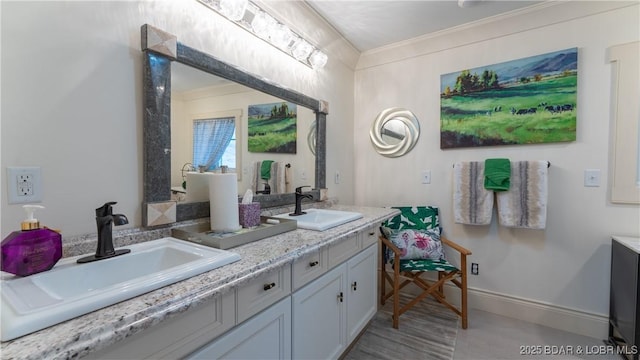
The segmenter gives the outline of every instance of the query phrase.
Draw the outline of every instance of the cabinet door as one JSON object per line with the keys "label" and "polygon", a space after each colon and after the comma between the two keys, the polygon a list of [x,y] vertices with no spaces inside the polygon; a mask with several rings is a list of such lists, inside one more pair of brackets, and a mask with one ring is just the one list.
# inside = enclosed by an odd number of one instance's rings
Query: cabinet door
{"label": "cabinet door", "polygon": [[189,359],[291,359],[291,300],[289,296],[230,332],[187,357]]}
{"label": "cabinet door", "polygon": [[373,244],[347,262],[348,279],[347,302],[347,329],[348,343],[351,343],[374,315],[377,310],[377,274],[376,270],[377,250],[377,244]]}
{"label": "cabinet door", "polygon": [[346,347],[345,321],[346,297],[346,277],[345,264],[335,268],[293,294],[292,299],[293,324],[292,328],[293,346],[292,354],[294,359],[328,359],[337,358]]}

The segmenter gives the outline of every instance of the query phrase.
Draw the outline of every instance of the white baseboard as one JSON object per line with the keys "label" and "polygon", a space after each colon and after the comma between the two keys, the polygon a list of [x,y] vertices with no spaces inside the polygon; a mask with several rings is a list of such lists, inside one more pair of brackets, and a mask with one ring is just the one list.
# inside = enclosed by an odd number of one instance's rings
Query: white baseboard
{"label": "white baseboard", "polygon": [[[468,288],[468,307],[512,318],[546,326],[581,335],[605,340],[608,336],[608,315],[596,314],[546,303],[475,288]],[[445,294],[448,300],[454,304],[459,305],[459,290],[452,285],[447,284],[445,288]],[[469,324],[473,323],[473,318],[469,316]],[[418,288],[411,289],[419,292]]]}
{"label": "white baseboard", "polygon": [[[591,313],[536,301],[492,292],[480,289],[468,288],[468,307],[542,325],[598,339],[606,339],[608,335],[608,316]],[[455,289],[451,288],[451,299],[455,298]]]}

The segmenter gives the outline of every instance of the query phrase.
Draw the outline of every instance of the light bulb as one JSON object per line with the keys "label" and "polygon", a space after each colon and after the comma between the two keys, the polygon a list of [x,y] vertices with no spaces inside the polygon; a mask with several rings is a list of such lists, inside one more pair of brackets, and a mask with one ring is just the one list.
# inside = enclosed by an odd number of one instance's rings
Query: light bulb
{"label": "light bulb", "polygon": [[270,38],[272,43],[277,47],[283,49],[287,49],[291,41],[293,36],[291,30],[286,26],[282,24],[277,24],[272,30]]}
{"label": "light bulb", "polygon": [[225,16],[231,20],[235,21],[239,21],[243,18],[248,4],[248,0],[220,0],[220,10]]}
{"label": "light bulb", "polygon": [[292,47],[291,51],[294,58],[300,61],[305,61],[309,56],[313,50],[313,46],[306,41],[300,38],[298,38]]}
{"label": "light bulb", "polygon": [[324,53],[319,50],[316,50],[309,58],[309,62],[314,69],[318,69],[324,67],[327,62],[328,58],[328,56]]}
{"label": "light bulb", "polygon": [[251,23],[251,26],[254,32],[260,37],[268,39],[272,28],[276,25],[276,20],[272,17],[263,11],[258,11],[255,15]]}

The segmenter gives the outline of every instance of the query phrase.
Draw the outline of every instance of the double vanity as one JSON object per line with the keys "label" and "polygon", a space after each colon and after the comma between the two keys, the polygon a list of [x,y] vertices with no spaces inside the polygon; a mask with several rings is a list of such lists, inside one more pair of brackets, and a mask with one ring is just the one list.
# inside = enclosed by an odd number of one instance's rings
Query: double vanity
{"label": "double vanity", "polygon": [[[249,74],[208,54],[180,43],[175,36],[144,24],[141,29],[143,60],[143,143],[144,151],[142,224],[146,230],[122,231],[114,239],[118,248],[130,248],[133,253],[84,265],[75,264],[74,256],[86,255],[95,250],[95,241],[65,239],[65,258],[49,272],[22,279],[7,278],[5,283],[15,280],[13,288],[3,288],[2,326],[16,331],[12,335],[3,333],[0,354],[1,359],[140,358],[323,358],[339,358],[360,334],[377,310],[377,236],[379,224],[398,213],[395,209],[335,205],[326,210],[309,209],[306,214],[296,217],[297,229],[275,234],[211,255],[208,260],[198,258],[204,251],[197,250],[199,245],[174,238],[181,226],[183,232],[210,216],[210,202],[176,202],[171,200],[171,91],[172,62],[180,63],[306,108],[315,112],[313,152],[315,163],[314,190],[303,194],[321,208],[326,200],[326,121],[328,103],[276,85],[273,81]],[[299,202],[296,194],[258,195],[263,213],[282,222],[290,221],[284,210],[276,213],[276,208]],[[138,262],[133,257],[145,248],[148,254]],[[12,292],[13,300],[5,301],[6,293]],[[358,214],[345,219],[345,212]],[[191,269],[196,264],[211,266]]]}
{"label": "double vanity", "polygon": [[[85,357],[90,358],[207,358],[231,357],[251,358],[338,358],[356,338],[377,311],[377,236],[380,223],[396,214],[396,209],[346,206],[336,206],[330,210],[348,211],[362,214],[362,218],[322,231],[298,229],[273,236],[231,249],[240,259],[186,279],[12,340],[2,343],[2,358],[38,359],[45,358],[51,359]],[[158,238],[170,237],[170,228],[156,233]]]}

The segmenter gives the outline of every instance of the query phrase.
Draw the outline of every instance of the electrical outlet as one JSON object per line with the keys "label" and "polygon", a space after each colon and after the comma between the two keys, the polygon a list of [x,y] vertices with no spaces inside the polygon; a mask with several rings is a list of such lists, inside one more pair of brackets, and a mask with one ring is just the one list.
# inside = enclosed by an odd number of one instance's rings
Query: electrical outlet
{"label": "electrical outlet", "polygon": [[471,266],[471,274],[475,275],[479,275],[479,267],[478,263],[472,263]]}
{"label": "electrical outlet", "polygon": [[22,174],[18,175],[17,182],[18,196],[32,196],[34,191],[33,186],[33,177],[31,173]]}
{"label": "electrical outlet", "polygon": [[9,204],[29,203],[40,202],[42,201],[41,177],[41,167],[7,167],[8,200]]}

